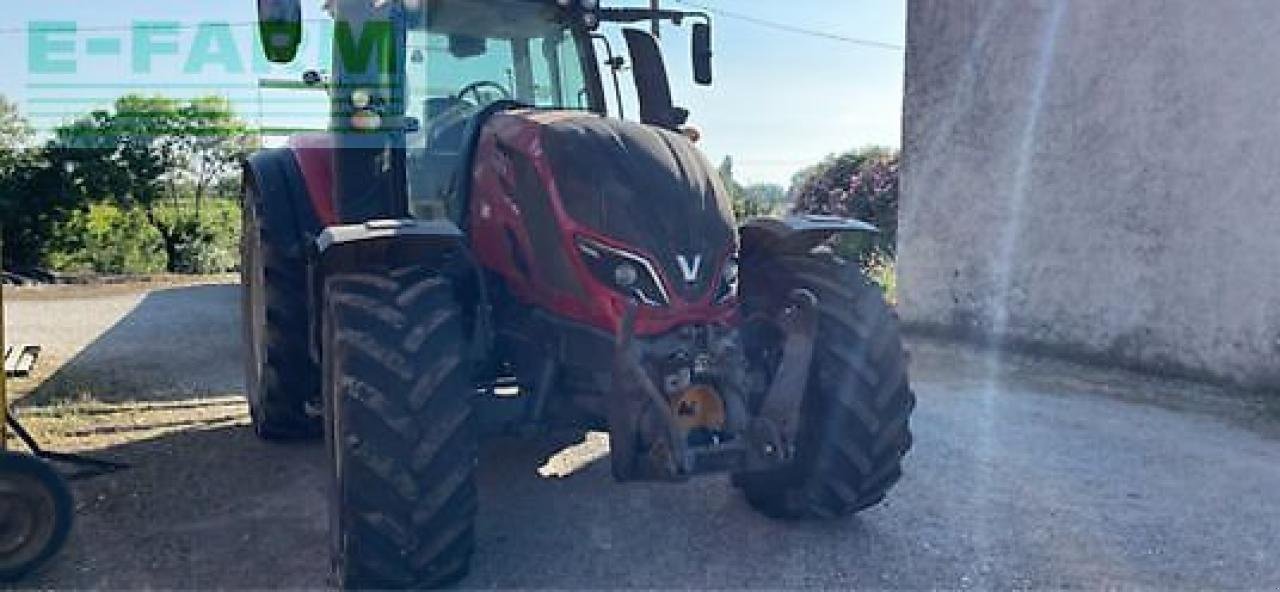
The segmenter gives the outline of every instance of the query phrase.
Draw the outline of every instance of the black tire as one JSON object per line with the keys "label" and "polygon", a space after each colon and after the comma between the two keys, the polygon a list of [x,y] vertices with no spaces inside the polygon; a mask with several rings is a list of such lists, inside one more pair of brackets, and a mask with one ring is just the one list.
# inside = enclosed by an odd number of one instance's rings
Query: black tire
{"label": "black tire", "polygon": [[[796,461],[786,467],[765,472],[735,474],[733,479],[751,505],[765,515],[780,519],[837,518],[877,505],[901,477],[901,462],[911,445],[909,419],[916,402],[907,380],[907,359],[903,348],[897,319],[878,289],[853,265],[826,253],[797,256],[765,256],[743,262],[743,306],[748,315],[763,313],[755,318],[770,318],[794,288],[810,289],[819,299],[819,329],[807,391],[802,405],[803,416]],[[768,367],[776,362],[779,336],[768,329],[749,331],[748,354],[752,362]]]}
{"label": "black tire", "polygon": [[246,395],[255,432],[266,440],[290,440],[316,438],[321,434],[319,419],[306,413],[308,402],[318,402],[320,394],[319,368],[310,355],[308,344],[308,299],[306,262],[296,244],[297,240],[287,212],[271,211],[252,184],[246,183],[243,202],[242,263],[242,322],[245,353]]}
{"label": "black tire", "polygon": [[3,451],[0,455],[0,581],[13,582],[30,573],[54,556],[63,546],[71,529],[73,518],[73,502],[67,484],[48,463],[29,455]]}
{"label": "black tire", "polygon": [[330,505],[332,558],[338,582],[347,589],[401,589],[442,587],[457,582],[467,574],[474,549],[474,522],[478,504],[474,475],[477,462],[477,430],[472,407],[473,394],[462,315],[449,281],[423,268],[412,267],[385,274],[336,274],[326,280],[323,330],[326,441],[333,467]]}

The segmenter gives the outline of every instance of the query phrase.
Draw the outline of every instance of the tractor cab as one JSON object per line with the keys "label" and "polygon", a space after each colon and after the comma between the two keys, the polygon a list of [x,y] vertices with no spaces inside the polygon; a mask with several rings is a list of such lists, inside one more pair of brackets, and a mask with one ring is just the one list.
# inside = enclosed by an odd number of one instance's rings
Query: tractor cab
{"label": "tractor cab", "polygon": [[476,124],[495,104],[518,105],[544,109],[602,112],[599,80],[585,56],[589,55],[590,39],[554,4],[512,0],[485,2],[448,0],[431,4],[408,16],[406,35],[405,117],[406,189],[411,214],[417,218],[459,218],[464,210],[456,182]]}
{"label": "tractor cab", "polygon": [[[334,54],[329,88],[332,104],[330,129],[337,143],[334,202],[340,219],[346,223],[388,216],[459,220],[465,216],[466,158],[486,117],[497,111],[520,107],[608,114],[604,72],[608,72],[617,111],[623,108],[618,76],[627,62],[614,54],[607,37],[598,31],[602,23],[637,23],[664,19],[678,24],[695,19],[692,40],[697,83],[711,84],[711,40],[709,18],[704,13],[601,8],[597,0],[330,0],[325,6],[334,19]],[[642,122],[674,129],[686,121],[688,113],[673,106],[666,71],[655,39],[642,30],[625,29]],[[261,36],[268,59],[281,64],[294,60],[303,35],[299,0],[259,0]],[[607,60],[597,56],[597,47],[606,47]]]}

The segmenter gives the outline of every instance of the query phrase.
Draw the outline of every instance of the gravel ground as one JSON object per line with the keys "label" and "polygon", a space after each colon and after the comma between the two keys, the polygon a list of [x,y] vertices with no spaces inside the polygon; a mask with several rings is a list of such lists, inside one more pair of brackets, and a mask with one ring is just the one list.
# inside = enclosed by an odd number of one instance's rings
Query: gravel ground
{"label": "gravel ground", "polygon": [[16,391],[21,395],[41,383],[39,403],[91,394],[102,401],[179,398],[185,394],[233,393],[241,391],[239,316],[236,287],[225,283],[180,285],[164,283],[157,285],[54,286],[6,290],[7,339],[12,343],[35,343],[44,348],[34,381],[16,381]]}
{"label": "gravel ground", "polygon": [[[1205,387],[1016,356],[1002,358],[940,342],[912,341],[913,381],[921,401],[913,423],[917,439],[904,479],[885,504],[848,521],[791,525],[753,514],[724,478],[705,478],[686,485],[615,485],[609,475],[606,444],[598,433],[579,443],[496,441],[487,444],[481,467],[481,512],[476,563],[465,587],[597,588],[601,587],[1032,588],[1054,587],[1277,588],[1280,575],[1280,440],[1273,404]],[[75,396],[80,403],[36,410],[28,421],[54,446],[134,463],[130,471],[75,483],[79,523],[66,554],[29,584],[48,587],[147,588],[312,588],[326,585],[323,455],[317,445],[272,446],[253,439],[239,397],[237,290],[231,286],[193,286],[144,293],[118,289],[10,299],[11,338],[42,343],[64,367],[28,401],[40,404]]]}

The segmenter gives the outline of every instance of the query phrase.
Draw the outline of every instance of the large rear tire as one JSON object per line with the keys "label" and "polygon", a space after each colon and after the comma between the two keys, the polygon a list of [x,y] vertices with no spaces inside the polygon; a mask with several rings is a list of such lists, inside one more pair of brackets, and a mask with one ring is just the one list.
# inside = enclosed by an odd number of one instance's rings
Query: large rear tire
{"label": "large rear tire", "polygon": [[[819,329],[803,409],[796,462],[773,471],[734,474],[733,480],[753,507],[767,516],[782,519],[832,518],[850,515],[879,503],[901,476],[901,462],[911,445],[909,418],[916,402],[907,380],[907,362],[896,317],[877,288],[856,267],[827,253],[795,256],[765,255],[743,262],[743,304],[749,318],[771,319],[793,289],[811,290],[819,300]],[[747,349],[753,362],[768,367],[777,361],[780,335],[757,327]]]}
{"label": "large rear tire", "polygon": [[242,318],[246,371],[246,395],[255,432],[262,438],[270,440],[287,440],[313,438],[320,435],[320,421],[307,413],[307,403],[320,400],[319,368],[308,352],[308,298],[305,261],[298,251],[281,215],[269,211],[257,189],[251,184],[246,184],[243,203],[242,262]]}
{"label": "large rear tire", "polygon": [[466,577],[473,552],[477,496],[474,474],[477,461],[477,435],[472,406],[473,393],[461,312],[449,281],[417,265],[385,274],[365,273],[336,274],[326,280],[323,329],[326,441],[333,469],[330,505],[332,559],[339,584],[348,589],[413,589],[442,587]]}

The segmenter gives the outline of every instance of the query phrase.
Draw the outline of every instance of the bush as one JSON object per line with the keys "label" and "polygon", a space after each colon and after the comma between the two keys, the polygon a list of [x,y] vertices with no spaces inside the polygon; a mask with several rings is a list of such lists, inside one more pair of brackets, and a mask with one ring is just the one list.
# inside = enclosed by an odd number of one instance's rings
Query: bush
{"label": "bush", "polygon": [[884,289],[888,302],[896,305],[897,295],[895,258],[899,200],[899,162],[897,153],[881,148],[868,148],[829,157],[819,164],[796,175],[791,192],[797,212],[840,216],[858,219],[874,225],[881,231],[878,235],[855,234],[842,236],[833,246],[842,257],[859,262],[865,274]]}
{"label": "bush", "polygon": [[46,256],[48,263],[54,270],[62,272],[89,272],[115,274],[134,273],[150,273],[163,271],[166,263],[159,236],[140,211],[134,209],[124,210],[108,202],[89,205],[87,210],[73,213],[69,219],[57,227]]}
{"label": "bush", "polygon": [[176,240],[175,259],[169,262],[168,269],[177,273],[200,274],[221,273],[238,269],[239,261],[240,211],[238,203],[228,200],[214,200],[207,203],[198,218],[181,210],[169,208],[160,208],[157,215],[172,231]]}
{"label": "bush", "polygon": [[869,148],[829,157],[818,165],[797,175],[792,191],[797,212],[833,215],[855,218],[876,225],[881,234],[867,247],[890,254],[896,252],[896,237],[898,222],[899,183],[897,154],[881,148]]}
{"label": "bush", "polygon": [[161,272],[167,270],[196,274],[220,273],[237,269],[239,261],[239,203],[228,200],[210,200],[199,218],[185,213],[187,208],[159,207],[156,214],[178,237],[175,261],[168,261],[160,233],[150,224],[141,208],[122,208],[114,203],[102,202],[93,204],[85,211],[75,213],[64,223],[58,226],[46,257],[51,269],[62,272],[87,272],[117,274],[140,274]]}

